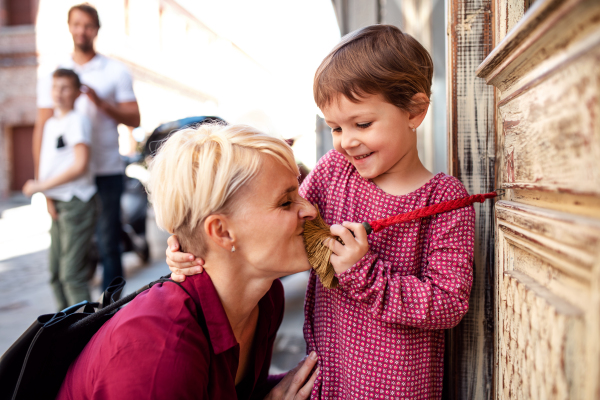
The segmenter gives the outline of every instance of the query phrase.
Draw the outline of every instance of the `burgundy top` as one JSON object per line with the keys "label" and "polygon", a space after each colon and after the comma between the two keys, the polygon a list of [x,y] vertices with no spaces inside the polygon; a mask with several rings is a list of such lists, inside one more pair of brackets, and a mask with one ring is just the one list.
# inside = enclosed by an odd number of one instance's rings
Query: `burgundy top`
{"label": "burgundy top", "polygon": [[[284,305],[283,287],[279,280],[275,280],[270,290],[259,302],[259,315],[251,358],[255,362],[249,365],[245,379],[236,387],[235,381],[240,349],[214,286],[208,274],[204,273],[190,277],[182,284],[192,297],[174,283],[157,284],[139,295],[129,304],[121,310],[98,331],[71,366],[57,398],[61,400],[72,399],[82,400],[87,399],[246,399],[263,398],[281,377],[268,377],[274,340],[283,317]],[[196,304],[200,305],[205,321],[205,330],[197,323]]]}
{"label": "burgundy top", "polygon": [[[369,251],[357,264],[338,276],[339,287],[325,290],[312,271],[306,294],[304,331],[308,351],[317,350],[320,369],[312,395],[312,399],[440,399],[442,387],[444,344],[444,330],[455,326],[467,311],[472,278],[475,215],[473,206],[392,226],[368,236]],[[317,203],[327,224],[370,221],[415,210],[430,205],[467,196],[465,188],[456,178],[440,173],[414,192],[401,196],[395,196],[384,192],[372,182],[361,177],[355,168],[338,151],[332,150],[323,157],[301,186],[300,194],[312,203]]]}

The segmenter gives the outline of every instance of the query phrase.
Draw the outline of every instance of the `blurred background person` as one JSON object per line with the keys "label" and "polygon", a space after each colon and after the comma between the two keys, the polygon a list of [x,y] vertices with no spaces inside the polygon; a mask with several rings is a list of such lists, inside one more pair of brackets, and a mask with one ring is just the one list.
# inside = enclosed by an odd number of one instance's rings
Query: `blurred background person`
{"label": "blurred background person", "polygon": [[46,196],[48,211],[52,218],[52,225],[50,230],[51,242],[49,257],[50,281],[59,310],[85,300],[91,300],[88,284],[93,268],[88,257],[97,215],[97,205],[96,188],[89,166],[89,148],[91,140],[91,123],[87,117],[74,109],[75,102],[79,96],[81,84],[78,75],[70,69],[58,69],[53,74],[51,93],[54,105],[54,114],[44,123],[39,168],[39,180],[28,180],[23,188],[23,194],[30,196],[37,192],[43,192]]}
{"label": "blurred background person", "polygon": [[[123,275],[120,244],[120,202],[123,191],[123,182],[124,164],[119,153],[119,135],[117,129],[119,123],[136,128],[140,123],[140,115],[138,105],[133,91],[131,75],[123,64],[96,52],[94,48],[94,41],[98,34],[100,22],[97,10],[89,4],[80,4],[70,8],[68,12],[68,24],[74,47],[72,55],[60,63],[59,67],[73,69],[80,76],[86,96],[79,97],[75,103],[75,109],[89,118],[92,123],[91,150],[91,170],[95,174],[100,204],[100,216],[98,222],[98,245],[103,269],[103,290],[115,277]],[[38,171],[44,123],[52,116],[51,86],[49,80],[39,79],[37,93],[38,116],[34,127],[33,140],[34,170]]]}

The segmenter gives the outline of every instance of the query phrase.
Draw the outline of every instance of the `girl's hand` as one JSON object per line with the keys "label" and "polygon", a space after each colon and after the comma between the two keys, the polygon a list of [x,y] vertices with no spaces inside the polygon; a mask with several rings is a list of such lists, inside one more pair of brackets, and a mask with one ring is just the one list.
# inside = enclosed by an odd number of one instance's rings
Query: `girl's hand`
{"label": "girl's hand", "polygon": [[290,370],[282,380],[269,393],[264,400],[275,400],[286,399],[284,400],[308,399],[312,391],[319,369],[317,368],[311,375],[310,374],[317,362],[317,354],[313,351],[310,355],[302,360],[294,369]]}
{"label": "girl's hand", "polygon": [[330,239],[326,244],[333,252],[330,259],[332,265],[335,271],[338,275],[343,273],[359,261],[367,252],[369,247],[366,230],[362,224],[358,223],[343,222],[342,225],[331,225],[330,230],[331,234],[340,237],[344,243],[344,246],[336,240]]}
{"label": "girl's hand", "polygon": [[203,272],[204,259],[197,258],[192,254],[179,252],[180,245],[175,235],[171,235],[167,240],[168,246],[166,253],[166,261],[172,273],[171,277],[174,281],[181,282],[185,281],[185,276],[191,276]]}

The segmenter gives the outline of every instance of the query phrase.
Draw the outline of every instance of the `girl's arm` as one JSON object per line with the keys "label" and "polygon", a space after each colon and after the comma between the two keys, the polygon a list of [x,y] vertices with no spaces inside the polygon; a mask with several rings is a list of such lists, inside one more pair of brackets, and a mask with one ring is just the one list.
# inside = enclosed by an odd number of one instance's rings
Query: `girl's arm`
{"label": "girl's arm", "polygon": [[423,270],[421,277],[399,274],[391,262],[382,260],[374,251],[368,250],[362,259],[344,272],[337,275],[339,280],[339,288],[352,298],[366,304],[372,316],[377,320],[427,329],[447,329],[457,325],[467,311],[472,279],[472,271],[475,216],[473,206],[440,214],[433,218],[429,231],[426,265]]}
{"label": "girl's arm", "polygon": [[89,149],[87,145],[83,143],[79,143],[74,146],[74,162],[69,168],[62,173],[44,181],[28,180],[23,187],[23,193],[28,196],[30,196],[37,192],[41,192],[66,183],[74,180],[83,174],[84,174],[87,169],[89,157]]}

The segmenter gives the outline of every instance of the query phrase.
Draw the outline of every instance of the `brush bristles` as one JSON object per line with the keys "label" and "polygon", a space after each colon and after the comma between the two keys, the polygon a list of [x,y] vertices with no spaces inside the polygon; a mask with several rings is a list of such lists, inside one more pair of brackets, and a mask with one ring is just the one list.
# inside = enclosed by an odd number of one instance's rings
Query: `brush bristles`
{"label": "brush bristles", "polygon": [[333,251],[323,244],[328,239],[332,238],[341,241],[338,237],[331,235],[330,228],[321,217],[318,207],[315,205],[317,212],[317,217],[313,220],[307,221],[304,226],[304,241],[310,264],[315,271],[324,287],[330,289],[338,286],[338,280],[335,276],[335,271],[329,260]]}

